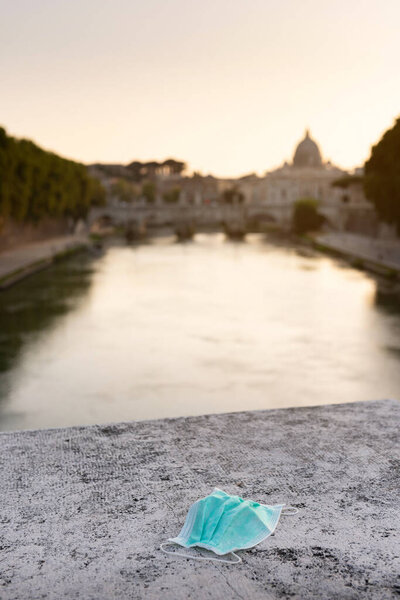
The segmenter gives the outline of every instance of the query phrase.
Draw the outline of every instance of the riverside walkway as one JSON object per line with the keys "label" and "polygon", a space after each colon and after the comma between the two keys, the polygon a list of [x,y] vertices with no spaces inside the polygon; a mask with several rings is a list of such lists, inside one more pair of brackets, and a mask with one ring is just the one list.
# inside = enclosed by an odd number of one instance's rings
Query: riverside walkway
{"label": "riverside walkway", "polygon": [[340,232],[332,232],[316,236],[315,240],[324,247],[335,251],[354,259],[359,259],[372,265],[400,273],[400,240],[386,239],[379,239],[350,233]]}
{"label": "riverside walkway", "polygon": [[[382,401],[240,413],[0,434],[1,489],[0,552],[0,599],[5,600],[27,600],[32,598],[102,600],[123,599],[170,600],[234,599],[381,600],[397,598],[400,591],[399,448],[400,402]],[[238,552],[244,562],[234,566],[165,555],[158,549],[161,543],[179,532],[191,503],[216,488],[264,503],[296,505],[300,513],[282,518],[275,533],[253,549]]]}
{"label": "riverside walkway", "polygon": [[0,289],[8,286],[26,276],[48,265],[59,255],[77,248],[88,244],[88,240],[86,235],[69,235],[50,239],[25,245],[17,248],[0,253]]}

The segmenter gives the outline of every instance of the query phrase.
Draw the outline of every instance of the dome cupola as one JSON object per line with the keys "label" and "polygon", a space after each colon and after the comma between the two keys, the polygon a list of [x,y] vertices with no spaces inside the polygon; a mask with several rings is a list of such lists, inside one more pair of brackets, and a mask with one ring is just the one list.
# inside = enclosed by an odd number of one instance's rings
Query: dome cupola
{"label": "dome cupola", "polygon": [[320,151],[318,146],[315,141],[311,139],[308,128],[307,128],[304,139],[299,143],[296,149],[293,160],[293,166],[302,168],[305,167],[313,167],[315,168],[322,167],[322,160]]}

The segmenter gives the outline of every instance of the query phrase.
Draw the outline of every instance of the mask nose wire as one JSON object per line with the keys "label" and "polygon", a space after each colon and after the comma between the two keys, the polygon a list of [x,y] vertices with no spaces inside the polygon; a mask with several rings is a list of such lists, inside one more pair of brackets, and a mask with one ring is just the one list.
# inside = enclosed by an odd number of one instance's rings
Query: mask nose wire
{"label": "mask nose wire", "polygon": [[184,557],[184,558],[197,560],[212,561],[220,563],[231,564],[238,564],[242,562],[242,558],[233,552],[228,553],[238,560],[226,560],[222,558],[220,559],[215,558],[211,557],[207,557],[191,555],[180,552],[167,550],[164,547],[168,542],[160,544],[160,549],[166,554]]}
{"label": "mask nose wire", "polygon": [[282,507],[281,515],[285,516],[289,516],[297,514],[299,511],[300,510],[296,507],[292,506],[287,506],[283,508]]}

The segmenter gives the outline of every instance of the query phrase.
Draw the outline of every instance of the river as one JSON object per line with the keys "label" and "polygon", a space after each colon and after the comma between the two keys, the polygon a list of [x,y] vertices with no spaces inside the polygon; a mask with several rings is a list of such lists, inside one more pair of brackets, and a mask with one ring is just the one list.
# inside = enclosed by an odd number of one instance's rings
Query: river
{"label": "river", "polygon": [[326,256],[308,253],[253,235],[244,243],[228,243],[222,234],[198,234],[192,243],[178,244],[170,237],[157,238],[138,246],[110,245],[101,256],[79,255],[23,281],[0,295],[0,430],[12,430],[169,417],[220,412],[393,398],[400,398],[400,306],[377,293],[377,282],[372,276]]}

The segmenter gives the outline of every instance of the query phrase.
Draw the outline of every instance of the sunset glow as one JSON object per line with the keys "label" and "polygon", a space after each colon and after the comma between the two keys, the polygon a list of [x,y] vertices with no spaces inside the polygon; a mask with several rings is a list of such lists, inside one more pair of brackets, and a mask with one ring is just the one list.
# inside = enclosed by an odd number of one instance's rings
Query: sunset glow
{"label": "sunset glow", "polygon": [[296,144],[308,126],[326,158],[347,169],[357,166],[366,159],[372,146],[400,113],[400,80],[398,76],[400,4],[398,0],[351,2],[280,0],[218,0],[199,3],[192,0],[119,0],[115,2],[104,0],[36,0],[33,7],[29,0],[1,1],[2,35],[0,39],[0,123],[11,134],[28,138],[58,153],[85,162],[123,162],[174,157],[187,161],[191,169],[222,176],[235,176],[254,171],[261,173],[291,158]]}

